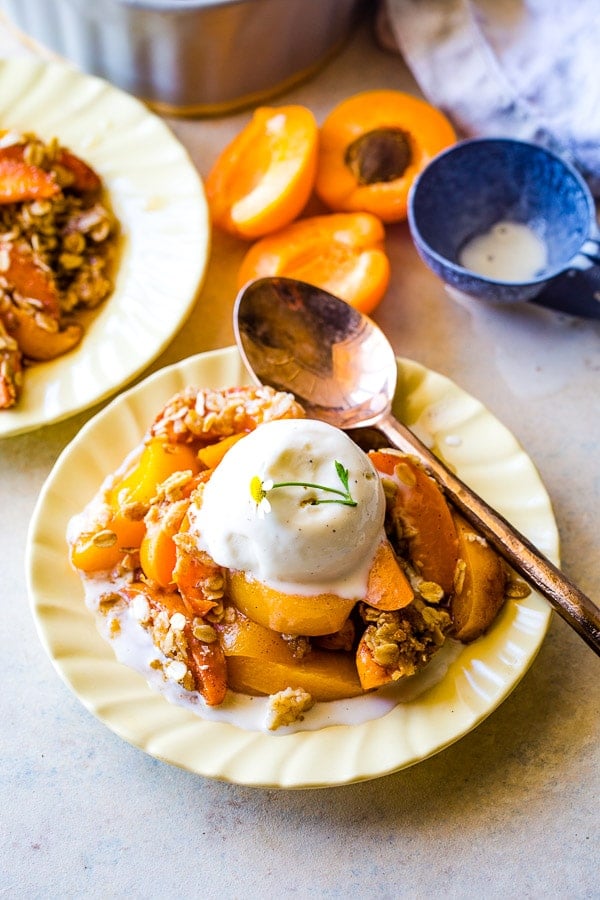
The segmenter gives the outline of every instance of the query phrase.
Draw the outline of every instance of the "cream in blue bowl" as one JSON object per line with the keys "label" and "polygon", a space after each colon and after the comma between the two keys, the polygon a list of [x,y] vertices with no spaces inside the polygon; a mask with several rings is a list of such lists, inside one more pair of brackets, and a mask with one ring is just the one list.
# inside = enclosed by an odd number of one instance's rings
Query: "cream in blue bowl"
{"label": "cream in blue bowl", "polygon": [[464,293],[492,302],[515,302],[535,298],[554,279],[568,271],[586,269],[597,263],[600,256],[594,202],[586,183],[576,170],[557,155],[534,143],[507,138],[483,138],[463,141],[442,152],[430,162],[415,182],[410,194],[408,216],[412,237],[422,259],[448,285]]}

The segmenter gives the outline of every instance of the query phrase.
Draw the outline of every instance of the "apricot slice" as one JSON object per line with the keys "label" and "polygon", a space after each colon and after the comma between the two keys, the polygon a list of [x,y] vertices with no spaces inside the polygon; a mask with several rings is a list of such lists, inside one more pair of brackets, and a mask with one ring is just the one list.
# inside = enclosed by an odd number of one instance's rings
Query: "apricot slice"
{"label": "apricot slice", "polygon": [[37,166],[28,164],[23,157],[23,145],[10,145],[12,146],[0,149],[0,204],[26,201],[49,198],[57,194],[60,190],[53,173],[44,170]]}
{"label": "apricot slice", "polygon": [[447,597],[452,593],[458,553],[458,539],[452,514],[444,496],[434,480],[411,457],[393,450],[369,451],[369,457],[380,474],[392,480],[395,488],[391,514],[399,523],[401,532],[407,539],[410,560],[423,579],[440,585]]}
{"label": "apricot slice", "polygon": [[176,546],[173,538],[179,529],[185,511],[181,510],[174,516],[168,508],[164,513],[159,507],[152,507],[145,519],[146,530],[140,546],[140,564],[145,576],[163,588],[167,588],[173,584],[173,575],[177,559]]}
{"label": "apricot slice", "polygon": [[360,683],[364,691],[368,691],[373,690],[384,685],[392,683],[393,679],[393,668],[380,665],[374,658],[373,652],[363,636],[359,642],[356,653],[356,667]]}
{"label": "apricot slice", "polygon": [[357,696],[363,693],[358,677],[354,661],[348,654],[314,649],[302,659],[295,658],[289,645],[279,634],[237,613],[233,622],[218,626],[221,642],[226,659],[229,685],[233,690],[254,695],[272,694],[289,687],[294,689],[301,688],[308,692],[316,701],[328,701]]}
{"label": "apricot slice", "polygon": [[[224,584],[224,576],[222,568],[213,561],[208,554],[198,550],[194,541],[183,540],[175,544],[175,563],[172,573],[172,578],[188,611],[195,616],[204,616],[217,605],[222,596]],[[182,535],[189,530],[189,520],[186,513],[178,533]],[[205,473],[200,473],[200,479]]]}
{"label": "apricot slice", "polygon": [[95,171],[84,161],[69,150],[65,148],[60,148],[57,157],[56,162],[68,170],[73,178],[73,182],[68,187],[76,193],[81,194],[94,195],[100,192],[102,185],[101,179]]}
{"label": "apricot slice", "polygon": [[415,178],[433,156],[456,141],[456,135],[452,125],[442,113],[425,101],[408,94],[392,90],[376,90],[359,93],[346,99],[333,109],[321,125],[318,164],[315,185],[316,194],[333,211],[368,211],[388,224],[406,218],[408,193]]}
{"label": "apricot slice", "polygon": [[237,608],[250,619],[264,627],[281,633],[312,636],[329,634],[341,630],[357,600],[342,598],[332,593],[321,593],[314,595],[286,594],[278,591],[248,576],[242,572],[230,572],[228,576],[228,595]]}
{"label": "apricot slice", "polygon": [[227,670],[225,657],[217,635],[212,626],[205,629],[212,638],[204,637],[201,623],[189,619],[184,605],[176,592],[170,592],[153,585],[137,581],[119,589],[118,593],[128,602],[134,601],[137,596],[143,597],[148,603],[153,613],[165,611],[170,617],[174,614],[180,614],[186,619],[183,629],[187,651],[186,663],[193,680],[193,686],[203,697],[208,706],[219,706],[225,698],[227,690]]}
{"label": "apricot slice", "polygon": [[275,108],[263,107],[256,109],[249,123],[220,154],[204,182],[213,224],[224,231],[243,238],[257,238],[283,227],[298,217],[311,195],[316,169],[318,130],[314,115],[303,106],[290,105]]}
{"label": "apricot slice", "polygon": [[115,508],[124,503],[149,503],[155,494],[158,486],[176,472],[189,470],[194,475],[199,471],[199,464],[195,450],[187,444],[170,442],[157,437],[149,440],[145,445],[138,459],[133,463],[132,468],[115,482],[109,495],[109,501]]}
{"label": "apricot slice", "polygon": [[2,273],[8,282],[11,288],[25,298],[32,298],[38,301],[41,309],[46,315],[58,319],[60,312],[60,304],[58,291],[53,277],[47,268],[42,266],[35,260],[31,251],[19,245],[9,241],[0,241],[0,253],[7,258],[8,266]]}
{"label": "apricot slice", "polygon": [[207,643],[196,638],[193,624],[188,621],[184,629],[189,651],[188,664],[194,678],[196,688],[202,695],[208,706],[218,706],[225,700],[229,680],[227,662],[222,647],[217,640]]}
{"label": "apricot slice", "polygon": [[37,361],[47,361],[69,352],[79,344],[83,334],[83,328],[78,324],[71,324],[60,330],[52,331],[42,327],[30,311],[22,308],[12,307],[6,320],[10,319],[10,332],[15,339],[24,357]]}
{"label": "apricot slice", "polygon": [[88,532],[81,533],[71,547],[70,558],[74,567],[86,573],[111,570],[121,562],[126,554],[139,547],[145,532],[145,526],[143,520],[135,520],[129,519],[117,513],[104,524]]}
{"label": "apricot slice", "polygon": [[242,432],[230,435],[215,443],[209,444],[198,451],[198,458],[203,465],[210,469],[215,468],[221,461],[229,449],[240,439],[245,436],[246,432]]}
{"label": "apricot slice", "polygon": [[411,603],[414,598],[414,592],[396,557],[389,541],[384,540],[380,544],[376,552],[369,574],[366,594],[364,599],[367,604],[381,610],[388,611],[398,610]]}
{"label": "apricot slice", "polygon": [[464,643],[469,643],[479,637],[488,630],[505,601],[506,578],[506,569],[502,560],[481,536],[475,533],[472,527],[459,514],[453,513],[458,537],[459,559],[455,591],[451,600],[450,610],[453,623],[453,636]]}
{"label": "apricot slice", "polygon": [[344,300],[366,314],[371,313],[384,296],[390,277],[390,264],[384,248],[385,231],[380,219],[366,213],[343,213],[310,217],[297,221],[253,244],[243,260],[238,275],[239,288],[253,278],[269,276],[287,276],[312,284]]}

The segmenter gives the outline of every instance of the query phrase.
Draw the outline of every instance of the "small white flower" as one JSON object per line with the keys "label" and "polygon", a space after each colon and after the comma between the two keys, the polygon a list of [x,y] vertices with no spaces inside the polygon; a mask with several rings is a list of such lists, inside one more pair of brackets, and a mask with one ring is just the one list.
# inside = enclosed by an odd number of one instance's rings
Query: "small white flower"
{"label": "small white flower", "polygon": [[271,505],[267,497],[267,492],[273,488],[273,481],[269,479],[263,482],[260,480],[259,476],[253,476],[250,483],[250,491],[251,497],[255,505],[255,511],[257,516],[262,519],[271,511]]}
{"label": "small white flower", "polygon": [[256,511],[257,515],[260,519],[264,519],[271,511],[271,505],[268,499],[265,496],[260,502],[257,507]]}

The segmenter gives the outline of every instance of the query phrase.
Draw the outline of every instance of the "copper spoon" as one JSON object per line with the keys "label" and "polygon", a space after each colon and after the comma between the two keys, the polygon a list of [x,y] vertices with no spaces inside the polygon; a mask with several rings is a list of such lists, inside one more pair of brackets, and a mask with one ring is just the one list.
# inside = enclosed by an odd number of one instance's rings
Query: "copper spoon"
{"label": "copper spoon", "polygon": [[234,312],[234,329],[238,346],[244,361],[258,383],[293,393],[311,417],[324,420],[342,429],[376,427],[392,446],[416,456],[440,485],[451,502],[525,580],[547,598],[555,610],[600,656],[600,609],[524,536],[449,470],[407,427],[395,419],[390,409],[398,377],[395,354],[387,339],[375,324],[343,301],[313,286],[293,279],[274,277],[259,279],[248,284],[237,296]]}

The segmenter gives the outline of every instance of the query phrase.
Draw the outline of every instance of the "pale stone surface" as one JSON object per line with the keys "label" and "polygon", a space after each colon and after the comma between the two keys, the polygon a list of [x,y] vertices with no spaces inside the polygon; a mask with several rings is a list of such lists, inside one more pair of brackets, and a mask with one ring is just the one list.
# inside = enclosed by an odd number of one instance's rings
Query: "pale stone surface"
{"label": "pale stone surface", "polygon": [[[28,522],[39,492],[57,456],[96,410],[91,410],[42,431],[0,441],[0,526],[3,534],[1,613],[3,637],[0,748],[3,791],[0,819],[0,894],[16,898],[113,897],[150,898],[308,897],[597,898],[599,753],[599,660],[557,616],[533,667],[510,697],[475,731],[434,757],[400,773],[371,782],[331,790],[293,792],[252,789],[210,781],[163,764],[125,743],[89,714],[61,682],[40,644],[29,609],[23,562]],[[451,298],[417,258],[404,224],[389,229],[388,245],[394,272],[391,288],[375,316],[399,352],[445,374],[483,401],[518,437],[539,468],[553,502],[560,530],[564,570],[590,594],[599,600],[600,494],[600,323],[572,319],[531,306],[502,310]],[[289,93],[284,100],[309,104],[320,119],[338,100],[358,90],[383,86],[417,91],[398,57],[379,51],[365,29],[317,77]],[[207,281],[189,322],[151,369],[233,342],[230,313],[235,293],[235,265],[245,247],[216,234]],[[170,122],[204,176],[220,148],[248,117],[242,113],[224,120]]]}

